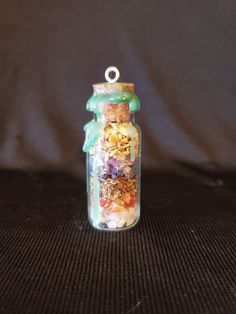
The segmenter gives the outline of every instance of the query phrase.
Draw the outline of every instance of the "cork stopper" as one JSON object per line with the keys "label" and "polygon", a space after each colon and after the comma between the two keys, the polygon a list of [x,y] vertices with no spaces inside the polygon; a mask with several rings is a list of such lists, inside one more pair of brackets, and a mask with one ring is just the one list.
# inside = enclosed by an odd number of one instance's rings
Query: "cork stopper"
{"label": "cork stopper", "polygon": [[133,93],[134,91],[134,84],[132,83],[99,83],[93,85],[94,90],[94,94],[109,94],[117,92],[128,92]]}
{"label": "cork stopper", "polygon": [[138,97],[134,93],[134,84],[132,83],[117,82],[120,76],[119,71],[116,67],[113,66],[108,68],[105,72],[105,77],[107,82],[95,84],[93,86],[94,91],[92,95],[87,102],[86,106],[87,110],[96,113],[94,114],[101,112],[103,104],[115,104],[119,107],[119,103],[125,103],[129,105],[129,110],[132,114],[140,109],[140,103]]}
{"label": "cork stopper", "polygon": [[[96,94],[108,94],[118,92],[128,92],[133,93],[134,91],[134,84],[132,83],[125,83],[117,82],[120,76],[119,70],[116,67],[112,66],[106,69],[105,74],[105,78],[108,82],[95,84],[93,86],[95,95]],[[113,77],[110,76],[113,75]]]}
{"label": "cork stopper", "polygon": [[108,122],[115,122],[119,123],[121,122],[125,122],[129,121],[130,114],[129,105],[128,103],[120,103],[116,104],[112,103],[107,103],[102,105],[102,109],[101,111],[104,115],[105,121]]}

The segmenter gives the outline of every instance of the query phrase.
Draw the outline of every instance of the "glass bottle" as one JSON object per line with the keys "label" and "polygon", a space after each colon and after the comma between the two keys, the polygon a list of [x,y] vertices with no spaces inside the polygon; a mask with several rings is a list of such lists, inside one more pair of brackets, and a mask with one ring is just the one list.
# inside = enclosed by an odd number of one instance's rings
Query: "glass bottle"
{"label": "glass bottle", "polygon": [[93,85],[94,93],[87,103],[87,109],[95,114],[93,119],[85,125],[86,138],[83,149],[87,154],[87,182],[88,204],[88,214],[89,220],[93,227],[104,230],[124,230],[133,226],[138,222],[140,215],[140,178],[141,146],[141,132],[139,126],[135,123],[134,112],[139,110],[140,104],[136,95],[134,95],[134,84],[128,83],[116,83],[119,73],[116,68],[112,67],[107,69],[106,74],[115,71],[116,79],[111,79],[106,75],[108,82]]}

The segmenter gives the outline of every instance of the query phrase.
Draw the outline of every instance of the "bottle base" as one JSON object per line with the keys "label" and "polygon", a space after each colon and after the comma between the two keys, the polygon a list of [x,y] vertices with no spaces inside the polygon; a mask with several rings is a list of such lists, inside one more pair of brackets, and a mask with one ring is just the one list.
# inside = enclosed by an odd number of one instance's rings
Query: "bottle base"
{"label": "bottle base", "polygon": [[90,225],[95,229],[101,231],[109,231],[107,232],[111,231],[113,232],[124,231],[129,230],[133,228],[138,224],[139,220],[138,218],[134,223],[133,223],[130,225],[122,227],[112,228],[108,227],[107,225],[103,223],[95,224],[89,219]]}

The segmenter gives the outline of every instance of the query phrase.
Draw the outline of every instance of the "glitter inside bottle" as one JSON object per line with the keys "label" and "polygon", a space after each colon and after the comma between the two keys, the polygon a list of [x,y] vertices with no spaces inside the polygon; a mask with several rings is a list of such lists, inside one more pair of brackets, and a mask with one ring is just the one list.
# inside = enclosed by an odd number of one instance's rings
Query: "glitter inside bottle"
{"label": "glitter inside bottle", "polygon": [[[86,138],[83,149],[87,154],[87,182],[88,204],[88,216],[91,223],[95,228],[106,230],[124,230],[133,226],[138,222],[140,215],[140,192],[141,132],[139,126],[135,123],[134,116],[134,112],[138,111],[141,106],[137,97],[134,93],[134,84],[128,83],[119,83],[106,76],[108,82],[93,85],[94,93],[87,103],[87,109],[95,114],[93,119],[85,125]],[[108,70],[113,71],[114,67],[108,68]],[[117,75],[118,70],[115,68]]]}

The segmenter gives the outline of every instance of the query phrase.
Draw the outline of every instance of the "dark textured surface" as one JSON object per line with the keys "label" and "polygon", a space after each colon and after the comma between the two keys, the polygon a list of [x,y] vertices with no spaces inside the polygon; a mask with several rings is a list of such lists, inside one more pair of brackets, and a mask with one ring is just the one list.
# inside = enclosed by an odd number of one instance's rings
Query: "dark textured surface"
{"label": "dark textured surface", "polygon": [[86,196],[83,182],[62,174],[27,174],[12,172],[1,172],[0,180],[0,312],[5,313],[179,313],[236,313],[235,256],[235,243],[236,175],[222,175],[211,177],[204,173],[198,174],[194,171],[183,175],[160,173],[143,176],[142,213],[141,221],[136,228],[126,232],[114,233],[100,232],[92,229],[88,224],[86,212]]}

